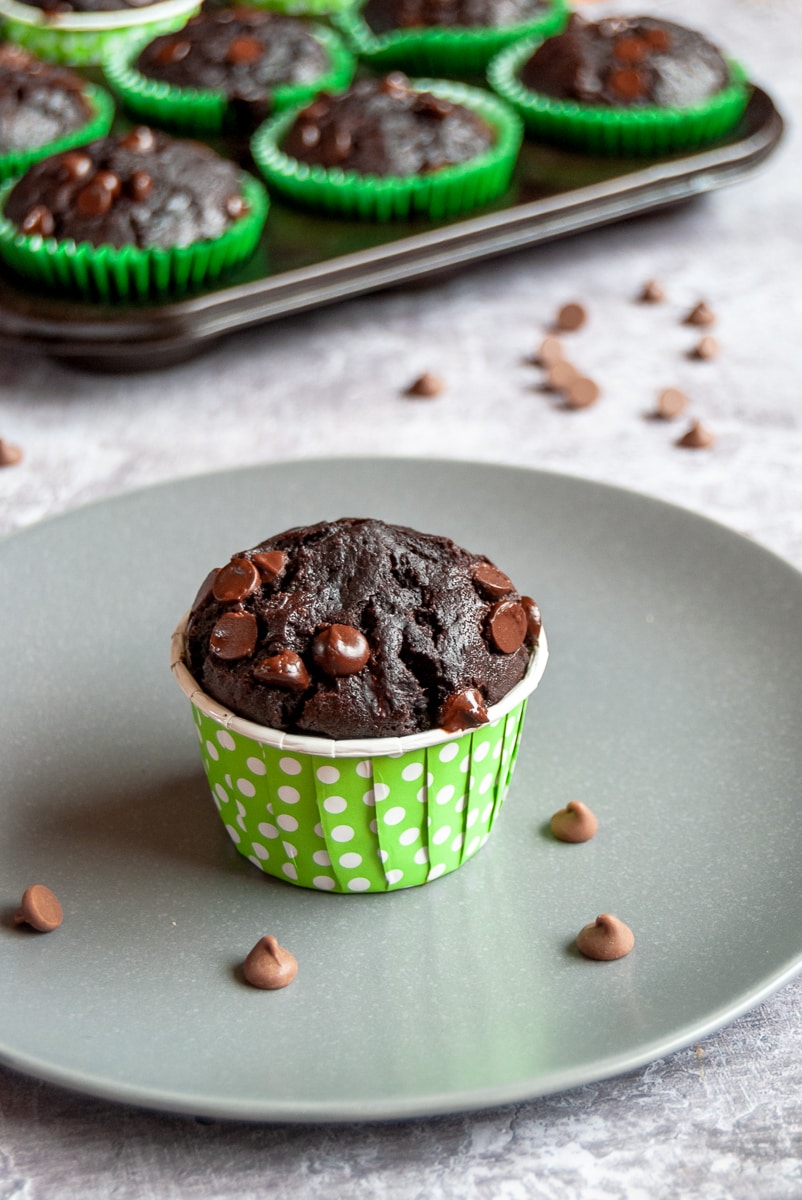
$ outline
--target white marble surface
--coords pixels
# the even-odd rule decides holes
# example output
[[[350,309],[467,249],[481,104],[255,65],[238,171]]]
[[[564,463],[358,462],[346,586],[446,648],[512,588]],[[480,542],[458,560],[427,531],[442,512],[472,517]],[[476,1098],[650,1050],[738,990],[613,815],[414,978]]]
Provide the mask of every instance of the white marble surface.
[[[191,363],[164,372],[123,378],[88,375],[6,353],[0,363],[0,436],[24,448],[22,464],[0,471],[0,531],[6,532],[125,489],[200,471],[302,456],[383,453],[477,459],[556,469],[631,487],[690,507],[747,534],[802,568],[802,405],[799,398],[802,246],[800,144],[795,122],[802,95],[795,48],[802,36],[802,15],[796,0],[666,0],[615,7],[664,13],[713,32],[775,96],[789,121],[788,137],[778,154],[753,178],[692,205],[479,266],[433,285],[363,299],[239,335]],[[0,1200],[105,1197],[270,1197],[293,1200],[314,1196],[480,1200],[698,1196],[710,1200],[795,1200],[802,1195],[802,983],[795,981],[755,1011],[706,1041],[632,1074],[533,1102],[482,1114],[374,1127],[261,1127],[173,1118],[85,1099],[0,1069]],[[578,297],[588,306],[590,321],[570,342],[574,358],[603,386],[603,399],[589,411],[567,414],[536,388],[538,373],[524,363],[560,303]],[[645,420],[659,388],[680,385],[718,439],[711,451],[681,451],[671,444],[684,427]],[[722,353],[713,363],[693,363],[683,356],[694,335],[678,318],[703,296],[716,309]],[[447,390],[434,401],[403,398],[404,386],[424,369],[443,375]],[[631,299],[648,277],[660,278],[670,297],[665,306],[637,306]]]

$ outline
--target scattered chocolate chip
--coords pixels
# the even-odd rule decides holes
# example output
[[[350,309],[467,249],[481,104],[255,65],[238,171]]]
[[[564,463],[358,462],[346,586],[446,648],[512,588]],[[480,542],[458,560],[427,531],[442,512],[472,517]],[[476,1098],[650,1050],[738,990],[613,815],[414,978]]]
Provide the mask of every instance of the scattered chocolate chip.
[[[14,916],[14,923],[19,924],[26,924],[40,932],[49,932],[59,927],[63,920],[63,910],[55,894],[45,885],[35,884],[28,887],[23,894],[20,907]]]
[[[642,72],[634,67],[617,67],[610,70],[607,81],[609,89],[624,100],[635,100],[645,95],[648,90],[647,81]]]
[[[275,990],[285,987],[291,983],[297,975],[298,965],[296,958],[287,950],[279,945],[276,938],[269,934],[260,939],[247,956],[243,964],[243,971],[246,981],[253,986],[265,990]]]
[[[587,314],[585,309],[580,303],[572,302],[564,305],[558,311],[555,322],[556,329],[566,332],[572,332],[581,328],[587,320]]]
[[[253,674],[259,681],[281,687],[291,691],[303,691],[309,686],[310,678],[304,662],[298,654],[289,650],[283,650],[277,654],[260,660],[253,668]]]
[[[30,237],[37,234],[48,238],[54,232],[55,226],[53,215],[47,207],[41,204],[36,204],[26,214],[20,226],[22,232]]]
[[[523,596],[521,602],[523,608],[526,615],[527,621],[526,642],[531,646],[535,646],[538,642],[542,626],[542,619],[540,607],[531,597]]]
[[[260,575],[258,569],[250,559],[239,557],[233,559],[225,566],[218,571],[213,586],[213,596],[222,603],[233,603],[240,602],[252,594],[260,582]]]
[[[64,177],[68,180],[76,180],[84,178],[90,174],[93,168],[93,161],[89,155],[81,151],[69,151],[62,156],[61,166]]]
[[[713,325],[716,319],[715,315],[705,301],[701,301],[688,313],[684,319],[683,323],[688,325],[705,327]]]
[[[405,395],[422,398],[431,398],[441,394],[444,390],[444,383],[441,378],[433,374],[425,372],[413,381],[407,388],[405,392]]]
[[[687,408],[689,401],[687,395],[677,388],[669,387],[661,391],[658,396],[654,416],[661,420],[671,420],[677,417]]]
[[[23,451],[19,446],[0,438],[0,468],[13,466],[18,464],[23,459]]]
[[[256,619],[252,614],[245,612],[225,612],[217,619],[211,633],[209,645],[211,653],[226,661],[232,661],[251,656],[255,650],[258,631]]]
[[[578,377],[570,383],[564,392],[565,407],[574,410],[583,409],[591,406],[599,399],[600,389],[594,380],[587,377]]]
[[[550,821],[550,827],[553,834],[560,841],[577,844],[590,840],[596,833],[598,829],[598,820],[593,812],[587,806],[577,801],[570,801],[564,808],[554,813]]]
[[[579,370],[566,360],[558,360],[549,367],[546,378],[546,388],[562,393],[580,376]]]
[[[460,692],[450,695],[442,705],[439,717],[439,723],[441,728],[448,732],[454,732],[466,729],[474,728],[486,723],[489,719],[488,713],[484,698],[478,688],[467,688]]]
[[[128,190],[131,196],[135,201],[140,202],[146,199],[151,192],[153,187],[153,180],[150,174],[144,170],[136,170],[131,175],[127,183]]]
[[[514,590],[514,585],[506,574],[489,562],[479,562],[474,567],[472,573],[472,579],[479,592],[488,599],[494,600],[502,598]]]
[[[610,961],[626,956],[633,949],[635,940],[631,929],[618,918],[610,914],[600,914],[595,921],[583,927],[576,939],[576,947],[585,957],[602,961]]]
[[[287,563],[287,556],[283,551],[276,550],[272,551],[253,553],[251,557],[252,561],[256,566],[264,583],[274,584],[284,573]]]
[[[488,616],[488,634],[492,643],[501,653],[510,654],[518,650],[525,640],[527,633],[527,614],[519,602],[511,600],[502,600],[494,605]]]
[[[77,211],[81,216],[90,218],[104,215],[111,208],[113,199],[111,191],[94,177],[77,195],[75,203]]]
[[[370,646],[364,635],[357,629],[350,625],[334,624],[324,627],[315,637],[312,644],[312,655],[317,666],[326,674],[333,677],[345,676],[357,673],[363,669],[370,657]]]
[[[716,338],[711,335],[704,335],[689,352],[689,357],[698,360],[702,360],[706,361],[715,358],[719,352],[719,344]]]
[[[229,63],[236,64],[255,63],[264,56],[266,46],[257,38],[243,35],[232,39],[226,53],[226,59]]]
[[[547,369],[563,359],[564,354],[562,344],[559,339],[553,336],[549,336],[542,341],[534,358],[534,363]]]
[[[655,280],[649,280],[644,284],[638,297],[639,302],[644,303],[662,303],[665,299],[665,292],[661,284]]]
[[[121,139],[120,145],[135,152],[146,153],[153,149],[155,142],[155,138],[153,132],[149,127],[142,125],[134,128]]]
[[[715,437],[699,420],[693,420],[685,434],[676,441],[675,445],[681,448],[704,449],[712,447],[715,442]]]

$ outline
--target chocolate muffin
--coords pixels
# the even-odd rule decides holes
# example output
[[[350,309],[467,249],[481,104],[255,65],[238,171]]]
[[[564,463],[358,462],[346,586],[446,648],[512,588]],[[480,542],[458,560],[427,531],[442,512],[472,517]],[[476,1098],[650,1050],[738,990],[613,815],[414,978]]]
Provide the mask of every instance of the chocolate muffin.
[[[85,126],[92,115],[92,106],[87,98],[85,81],[70,70],[44,62],[16,45],[0,44],[0,154],[43,146]]]
[[[10,192],[3,212],[24,234],[38,233],[45,237],[111,247],[173,248],[219,237],[249,210],[242,193],[242,171],[201,143],[174,139],[142,125],[123,135],[104,138],[33,164]]]
[[[453,28],[458,27],[501,27],[528,21],[549,12],[552,0],[368,0],[362,11],[363,18],[374,33],[381,34],[393,30],[429,27]]]
[[[541,630],[536,603],[518,593],[509,578],[484,556],[473,554],[445,538],[369,519],[344,519],[286,531],[232,557],[227,565],[210,573],[194,602],[187,628],[186,664],[202,690],[238,715],[273,729],[340,739],[401,736],[440,727],[452,731],[479,726],[488,720],[487,708],[499,701],[522,679]]]
[[[561,100],[575,100],[585,104],[619,107],[650,106],[682,108],[699,104],[723,89],[730,80],[729,66],[718,49],[699,33],[669,21],[648,17],[609,17],[593,23],[573,14],[563,32],[548,38],[538,47],[520,71],[521,82],[532,91]]]

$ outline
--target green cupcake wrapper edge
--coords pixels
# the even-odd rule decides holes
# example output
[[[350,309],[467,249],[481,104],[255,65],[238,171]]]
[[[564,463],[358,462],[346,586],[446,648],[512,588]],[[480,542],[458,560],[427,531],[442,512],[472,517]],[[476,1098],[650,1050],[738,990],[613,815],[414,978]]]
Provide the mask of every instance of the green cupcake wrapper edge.
[[[89,142],[106,135],[110,129],[114,118],[115,109],[112,97],[102,88],[96,84],[86,83],[84,94],[93,110],[92,114],[84,125],[48,143],[22,151],[13,151],[0,155],[0,181],[21,175],[33,163],[41,159]]]
[[[443,80],[412,79],[412,87],[469,107],[497,130],[497,140],[491,148],[471,160],[427,174],[408,177],[361,175],[356,172],[305,164],[285,154],[279,145],[300,109],[294,108],[265,122],[251,140],[252,155],[268,185],[296,204],[338,216],[381,221],[424,215],[435,220],[445,219],[489,203],[503,193],[509,185],[523,134],[522,121],[506,103],[479,89]]]
[[[199,11],[201,3],[194,3],[183,12],[144,24],[113,30],[67,30],[36,24],[31,24],[8,17],[2,18],[2,32],[6,39],[49,61],[64,65],[81,67],[100,63],[110,46],[125,42],[146,32],[150,38],[181,28],[192,15]]]
[[[594,154],[612,156],[650,156],[694,149],[721,137],[736,125],[747,105],[750,91],[746,73],[738,62],[729,59],[730,83],[705,102],[685,108],[646,107],[637,109],[616,109],[558,100],[532,92],[521,83],[518,72],[543,39],[531,38],[502,50],[490,63],[486,76],[493,91],[510,104],[523,119],[528,133],[537,139]]]

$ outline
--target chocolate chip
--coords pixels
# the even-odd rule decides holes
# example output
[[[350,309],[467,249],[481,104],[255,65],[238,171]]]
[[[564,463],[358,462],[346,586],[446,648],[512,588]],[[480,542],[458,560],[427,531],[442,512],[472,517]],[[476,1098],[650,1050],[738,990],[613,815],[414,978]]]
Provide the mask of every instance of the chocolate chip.
[[[716,357],[719,352],[719,344],[715,337],[711,335],[704,335],[689,352],[689,357],[698,360],[710,360]]]
[[[176,38],[165,42],[154,51],[153,60],[160,65],[170,65],[182,61],[190,54],[192,47],[188,39]]]
[[[583,409],[592,406],[599,399],[600,389],[594,380],[587,377],[578,377],[571,382],[565,390],[564,397],[566,407],[573,410]]]
[[[242,195],[234,194],[226,198],[224,206],[226,214],[231,220],[236,220],[243,216],[248,210],[248,206]]]
[[[662,303],[665,299],[665,292],[661,284],[654,280],[649,280],[643,286],[638,298],[641,303]]]
[[[442,393],[445,385],[441,378],[433,374],[427,373],[423,373],[408,386],[405,392],[406,395],[421,398],[432,398]]]
[[[14,924],[26,924],[40,932],[49,932],[59,927],[63,920],[63,911],[60,903],[54,893],[46,885],[35,884],[28,887],[23,894],[20,907],[14,916]]]
[[[654,51],[664,51],[670,48],[673,39],[669,30],[662,28],[649,28],[642,31],[642,37],[648,42]]]
[[[233,559],[225,566],[218,571],[213,586],[213,596],[222,603],[233,603],[240,602],[253,593],[260,582],[259,571],[252,561],[243,557]]]
[[[288,560],[286,554],[280,550],[254,553],[251,556],[252,561],[256,566],[264,582],[270,584],[275,583],[284,573]]]
[[[334,624],[323,627],[315,637],[312,644],[313,658],[318,667],[326,674],[332,677],[346,676],[357,673],[364,668],[370,655],[370,646],[364,635],[357,629],[350,625]]]
[[[84,178],[90,174],[93,168],[93,159],[87,154],[80,151],[69,151],[61,157],[61,170],[64,177],[68,180],[76,180]]]
[[[527,632],[527,615],[520,603],[512,600],[502,600],[494,605],[488,616],[488,633],[493,646],[502,653],[511,654],[518,650],[525,640]]]
[[[419,93],[416,98],[414,106],[414,111],[442,120],[450,114],[453,110],[453,105],[448,101],[429,93]]]
[[[233,661],[251,656],[255,650],[258,630],[256,619],[250,612],[225,612],[217,619],[212,630],[209,644],[211,653],[226,661]]]
[[[580,303],[573,302],[563,305],[558,311],[555,322],[556,328],[562,331],[571,332],[578,330],[584,325],[587,319],[587,314],[585,309]]]
[[[0,468],[16,465],[23,459],[23,450],[18,446],[0,438]]]
[[[226,52],[226,60],[232,64],[243,64],[256,62],[263,57],[265,50],[264,44],[257,38],[244,35],[234,38],[231,42]]]
[[[611,961],[626,956],[634,948],[634,936],[630,928],[612,914],[600,914],[595,921],[583,927],[576,939],[577,949],[586,957],[601,961]]]
[[[545,368],[553,366],[558,362],[563,360],[564,354],[562,344],[558,338],[552,336],[543,339],[534,358],[535,363]]]
[[[545,383],[548,389],[563,393],[580,375],[578,369],[570,363],[564,360],[560,360],[553,363],[548,370]]]
[[[488,599],[495,600],[502,598],[514,590],[514,585],[507,575],[490,562],[479,562],[474,567],[472,573],[472,579],[479,592]]]
[[[30,237],[37,234],[47,238],[53,234],[55,227],[53,215],[47,207],[38,203],[28,210],[20,225],[21,231]]]
[[[121,146],[134,152],[145,153],[153,149],[155,142],[155,138],[153,132],[149,127],[143,125],[135,127],[119,141]]]
[[[693,420],[685,434],[676,441],[675,445],[681,448],[704,449],[712,447],[715,442],[715,438],[713,434],[697,420]]]
[[[219,568],[214,568],[208,574],[201,585],[197,593],[190,610],[193,613],[200,609],[212,598],[213,592],[213,587]]]
[[[381,82],[379,90],[388,95],[397,97],[406,96],[411,91],[408,77],[403,73],[399,71],[394,71],[387,74]]]
[[[533,646],[538,643],[539,638],[542,627],[542,622],[541,611],[538,604],[530,597],[522,596],[521,603],[526,615],[527,622],[526,639],[528,645]]]
[[[146,199],[151,192],[153,187],[153,180],[150,174],[144,170],[136,170],[131,175],[127,183],[128,190],[133,200],[140,202]]]
[[[608,85],[611,90],[624,100],[633,100],[642,97],[647,91],[647,83],[642,73],[634,67],[612,68],[608,76]]]
[[[281,687],[291,691],[303,691],[309,686],[310,678],[304,662],[298,654],[289,650],[284,650],[276,654],[262,659],[253,667],[253,674],[259,681]]]
[[[577,801],[570,801],[564,808],[554,813],[550,821],[550,827],[553,834],[560,841],[576,844],[586,842],[594,836],[598,829],[598,820],[593,812],[587,806]]]
[[[276,990],[289,985],[297,975],[298,965],[296,958],[287,950],[279,945],[275,937],[268,935],[261,938],[249,953],[243,964],[243,973],[247,982],[253,986],[265,990]]]
[[[110,190],[94,178],[78,193],[75,201],[76,209],[81,216],[90,218],[104,215],[110,210],[113,200]]]
[[[615,42],[613,48],[613,55],[621,61],[631,63],[640,63],[651,54],[651,45],[644,39],[634,35],[620,37]]]
[[[716,319],[715,315],[705,301],[700,301],[686,316],[683,323],[688,325],[705,327],[713,325]]]
[[[109,193],[114,200],[120,195],[122,188],[121,180],[115,172],[108,170],[100,170],[96,172],[93,181],[105,188]]]
[[[488,722],[489,717],[484,698],[478,688],[468,688],[448,696],[443,704],[439,716],[439,726],[448,732],[452,732],[477,727]]]
[[[662,420],[672,420],[682,413],[686,408],[689,402],[687,395],[677,388],[669,387],[660,392],[658,398],[654,416]]]

